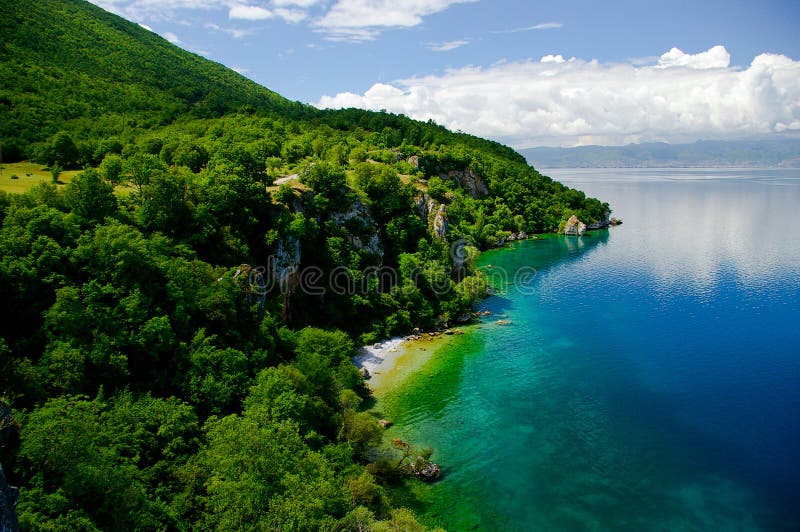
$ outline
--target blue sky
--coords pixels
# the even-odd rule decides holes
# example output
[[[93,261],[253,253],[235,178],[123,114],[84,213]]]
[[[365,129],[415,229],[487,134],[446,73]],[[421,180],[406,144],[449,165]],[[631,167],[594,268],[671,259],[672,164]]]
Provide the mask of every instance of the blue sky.
[[[632,2],[565,1],[544,3],[498,0],[95,0],[96,4],[136,21],[184,48],[224,64],[291,99],[328,107],[355,106],[399,112],[505,142],[519,148],[538,145],[613,144],[657,140],[680,142],[701,139],[800,134],[800,4],[797,0]]]

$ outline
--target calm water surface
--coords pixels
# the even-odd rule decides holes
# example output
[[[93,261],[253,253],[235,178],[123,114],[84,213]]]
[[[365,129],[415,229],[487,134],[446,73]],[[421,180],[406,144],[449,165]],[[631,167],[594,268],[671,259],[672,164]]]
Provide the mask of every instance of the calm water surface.
[[[800,170],[591,170],[548,170],[542,172],[610,203],[624,225],[580,238],[550,237],[482,255],[483,268],[496,278],[499,293],[480,304],[494,314],[482,324],[441,351],[425,366],[377,405],[397,423],[391,435],[434,447],[445,478],[430,487],[415,481],[393,491],[395,505],[412,506],[429,523],[459,530],[800,530]],[[536,276],[514,280],[513,273],[523,267],[536,269]],[[496,325],[501,317],[512,324]]]

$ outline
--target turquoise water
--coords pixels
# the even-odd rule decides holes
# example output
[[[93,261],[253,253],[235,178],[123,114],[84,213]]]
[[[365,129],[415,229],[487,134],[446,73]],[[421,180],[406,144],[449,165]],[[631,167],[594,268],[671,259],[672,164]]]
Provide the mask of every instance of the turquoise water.
[[[431,361],[378,404],[397,423],[390,435],[433,447],[445,477],[433,486],[412,481],[392,492],[396,504],[413,507],[429,524],[458,530],[800,530],[800,170],[669,170],[561,170],[544,173],[610,202],[624,225],[580,238],[550,237],[482,255],[482,266],[496,278],[499,293],[480,304],[493,315],[439,351]],[[535,269],[536,275],[513,278],[522,267]]]

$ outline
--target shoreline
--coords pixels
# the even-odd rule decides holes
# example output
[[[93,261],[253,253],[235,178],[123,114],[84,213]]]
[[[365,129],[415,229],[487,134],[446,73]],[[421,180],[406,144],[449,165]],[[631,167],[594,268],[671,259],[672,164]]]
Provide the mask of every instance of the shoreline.
[[[366,381],[373,396],[379,398],[389,392],[426,364],[448,341],[467,332],[462,331],[455,334],[448,335],[443,333],[424,333],[402,337],[394,337],[374,344],[361,347],[358,354],[351,360],[360,370],[364,369],[370,374]]]

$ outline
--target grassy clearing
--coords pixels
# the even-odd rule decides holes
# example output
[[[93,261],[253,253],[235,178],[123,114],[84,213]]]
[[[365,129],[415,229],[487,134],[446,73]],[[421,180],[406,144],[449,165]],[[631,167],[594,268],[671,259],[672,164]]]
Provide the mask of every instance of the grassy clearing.
[[[49,170],[42,164],[27,162],[19,162],[15,163],[3,163],[0,178],[0,190],[11,193],[21,193],[26,191],[38,183],[43,182],[52,182],[52,177]],[[62,186],[70,182],[74,176],[78,174],[82,170],[70,170],[68,171],[62,171],[59,177],[58,185]],[[18,179],[11,179],[15,174]]]

